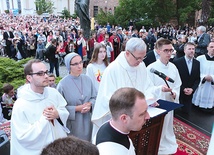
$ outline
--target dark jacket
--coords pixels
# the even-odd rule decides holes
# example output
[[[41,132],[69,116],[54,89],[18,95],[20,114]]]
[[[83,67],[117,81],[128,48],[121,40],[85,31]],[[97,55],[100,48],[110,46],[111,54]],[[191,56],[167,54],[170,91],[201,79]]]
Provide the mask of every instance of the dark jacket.
[[[56,46],[55,46],[51,44],[46,50],[46,56],[48,57],[49,61],[49,62],[53,62],[53,63],[58,61],[58,57],[57,59],[56,54],[57,56],[56,51],[57,50]]]
[[[155,58],[154,50],[149,51],[146,55],[146,58],[143,60],[146,66],[147,66],[152,63],[156,61],[156,56]]]
[[[209,35],[206,33],[202,34],[202,35],[199,40],[198,42],[197,40],[197,42],[196,51],[195,49],[196,54],[203,54],[207,53],[207,47],[211,40],[210,35]]]
[[[174,61],[174,63],[177,68],[179,72],[182,83],[180,90],[180,95],[179,99],[181,103],[183,102],[187,102],[191,103],[193,93],[194,93],[198,86],[200,82],[200,62],[198,60],[194,59],[193,58],[191,74],[189,74],[188,67],[186,63],[186,61],[184,57],[182,57]],[[185,89],[183,88],[192,88],[193,90],[193,91],[192,95],[185,95],[183,90]]]

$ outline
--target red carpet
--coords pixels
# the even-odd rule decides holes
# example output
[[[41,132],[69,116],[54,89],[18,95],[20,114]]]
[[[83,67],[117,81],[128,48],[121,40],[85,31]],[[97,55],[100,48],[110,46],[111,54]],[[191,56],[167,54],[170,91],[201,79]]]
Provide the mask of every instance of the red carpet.
[[[0,130],[4,130],[10,140],[11,133],[10,135],[10,122],[6,122],[6,123],[0,125]]]
[[[178,149],[176,154],[173,155],[206,155],[209,145],[210,137],[209,137],[183,122],[175,118],[174,119],[174,130],[176,137],[178,145]],[[7,123],[0,125],[0,130],[4,130],[10,139],[10,122],[7,122]]]
[[[209,145],[210,137],[198,131],[192,127],[185,123],[175,118],[174,119],[174,130],[176,137],[178,145],[178,149],[176,154],[174,155],[206,155]]]

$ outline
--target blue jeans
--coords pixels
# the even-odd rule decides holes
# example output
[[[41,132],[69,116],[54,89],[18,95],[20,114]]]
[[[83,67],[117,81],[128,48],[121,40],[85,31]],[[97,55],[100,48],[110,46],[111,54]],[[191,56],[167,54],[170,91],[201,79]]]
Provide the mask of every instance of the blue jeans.
[[[51,72],[52,74],[55,67],[56,76],[59,77],[59,65],[58,61],[54,62],[49,62],[50,66],[50,74]]]

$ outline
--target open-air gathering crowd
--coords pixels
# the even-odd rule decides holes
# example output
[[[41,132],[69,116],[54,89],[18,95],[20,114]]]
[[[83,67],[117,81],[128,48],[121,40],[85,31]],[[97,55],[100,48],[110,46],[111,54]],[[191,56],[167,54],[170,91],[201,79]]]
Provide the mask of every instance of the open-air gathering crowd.
[[[17,60],[29,57],[34,57],[23,68],[27,83],[19,87],[15,94],[14,86],[7,84],[3,86],[3,94],[1,98],[0,123],[11,121],[11,130],[10,151],[11,155],[40,155],[66,154],[103,155],[135,155],[135,149],[131,140],[128,135],[130,131],[139,131],[149,118],[148,106],[158,106],[157,100],[160,99],[183,104],[182,111],[190,115],[192,104],[201,108],[213,110],[214,102],[214,29],[204,26],[192,27],[187,24],[182,27],[173,27],[170,23],[156,28],[147,28],[136,29],[131,22],[127,28],[112,25],[108,23],[104,26],[95,23],[95,30],[91,31],[91,37],[86,39],[78,19],[63,19],[53,15],[47,18],[35,16],[13,16],[4,13],[0,17],[0,42],[1,56]],[[158,153],[160,155],[176,153],[178,147],[173,129],[173,110],[165,115]],[[69,73],[56,84],[55,76],[59,77],[59,67],[63,62]],[[50,64],[50,68],[45,67],[44,60]],[[83,74],[83,67],[86,67],[86,74]]]

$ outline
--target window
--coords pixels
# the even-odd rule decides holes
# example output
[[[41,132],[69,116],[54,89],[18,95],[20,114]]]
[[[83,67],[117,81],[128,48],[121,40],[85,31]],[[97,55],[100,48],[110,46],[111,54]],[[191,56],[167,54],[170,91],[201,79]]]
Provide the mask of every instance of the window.
[[[94,6],[94,10],[93,14],[94,12],[93,16],[96,17],[98,13],[98,6]]]

